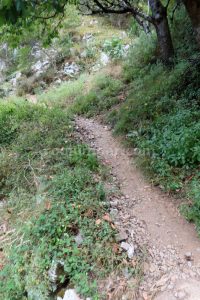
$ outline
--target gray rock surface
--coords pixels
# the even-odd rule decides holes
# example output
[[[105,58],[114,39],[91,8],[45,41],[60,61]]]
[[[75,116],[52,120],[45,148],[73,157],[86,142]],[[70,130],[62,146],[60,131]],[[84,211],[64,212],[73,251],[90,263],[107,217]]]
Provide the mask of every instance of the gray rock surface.
[[[81,300],[81,298],[79,297],[74,289],[69,289],[67,290],[66,290],[63,300]]]

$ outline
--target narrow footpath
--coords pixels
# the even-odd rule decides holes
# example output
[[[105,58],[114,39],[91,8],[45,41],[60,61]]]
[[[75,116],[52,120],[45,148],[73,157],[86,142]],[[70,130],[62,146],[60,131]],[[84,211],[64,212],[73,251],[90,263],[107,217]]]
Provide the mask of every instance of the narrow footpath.
[[[125,196],[123,200],[119,203],[114,203],[113,206],[117,205],[117,211],[116,222],[118,229],[124,230],[128,235],[132,242],[142,247],[147,249],[147,262],[144,267],[145,276],[139,289],[139,299],[148,300],[152,299],[157,300],[174,300],[178,299],[189,300],[200,300],[200,239],[198,238],[193,224],[189,224],[179,213],[175,200],[149,184],[145,180],[140,171],[136,167],[134,163],[134,159],[130,150],[124,148],[118,139],[112,136],[111,130],[107,127],[91,119],[77,118],[76,120],[77,130],[83,138],[97,154],[103,162],[108,164],[112,170],[112,173],[117,179],[120,184],[121,191]]]

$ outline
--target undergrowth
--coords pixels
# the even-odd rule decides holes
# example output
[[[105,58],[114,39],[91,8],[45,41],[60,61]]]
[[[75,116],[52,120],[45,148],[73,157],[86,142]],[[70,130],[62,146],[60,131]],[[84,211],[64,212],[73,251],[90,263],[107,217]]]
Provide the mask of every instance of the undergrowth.
[[[155,184],[159,185],[166,190],[188,196],[189,202],[182,210],[188,219],[195,222],[198,231],[200,232],[199,196],[200,186],[199,178],[200,152],[200,111],[199,107],[200,99],[200,67],[198,49],[195,42],[190,22],[184,11],[180,10],[171,26],[173,35],[179,42],[175,44],[177,56],[174,60],[174,65],[170,67],[164,65],[156,59],[157,52],[154,34],[147,36],[143,33],[136,39],[125,62],[122,77],[123,88],[118,89],[118,83],[113,94],[116,98],[120,91],[128,92],[126,99],[122,104],[115,107],[109,102],[109,98],[102,96],[107,89],[107,84],[99,92],[98,88],[89,93],[76,102],[75,106],[78,112],[90,115],[98,114],[112,108],[106,115],[106,120],[113,127],[116,134],[124,135],[130,146],[137,150],[139,162]],[[185,26],[182,26],[184,18]]]
[[[122,87],[122,83],[121,81],[108,76],[109,75],[101,75],[103,76],[98,76],[95,80],[93,85],[92,88],[90,88],[88,92],[83,95],[79,94],[76,98],[71,110],[73,113],[82,114],[86,114],[87,116],[91,116],[97,114],[98,114],[109,109],[114,105],[118,104],[120,102],[120,98],[118,97],[118,93],[121,91]]]
[[[8,300],[21,299],[50,299],[53,295],[54,290],[47,271],[56,263],[61,263],[63,270],[58,279],[57,286],[64,284],[76,288],[81,295],[89,296],[93,299],[103,299],[103,295],[99,296],[97,284],[98,279],[103,278],[118,267],[122,262],[123,256],[113,252],[113,246],[115,242],[115,230],[110,223],[103,219],[108,207],[102,181],[103,170],[94,154],[85,145],[79,143],[74,133],[72,121],[66,111],[56,107],[49,109],[44,105],[31,105],[26,102],[8,102],[0,105],[0,117],[1,129],[0,176],[1,197],[6,200],[6,209],[9,213],[7,221],[13,233],[8,241],[3,244],[4,249],[7,254],[5,264],[0,273],[0,298]],[[82,235],[82,241],[78,244],[75,239],[77,235]]]

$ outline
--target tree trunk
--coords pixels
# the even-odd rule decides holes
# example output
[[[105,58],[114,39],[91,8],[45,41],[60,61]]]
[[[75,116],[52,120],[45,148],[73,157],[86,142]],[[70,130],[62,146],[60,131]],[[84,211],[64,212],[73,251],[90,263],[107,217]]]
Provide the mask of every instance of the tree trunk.
[[[156,29],[157,36],[160,53],[161,58],[164,63],[169,63],[174,54],[174,50],[170,31],[169,26],[167,15],[167,9],[162,5],[161,1],[157,0],[149,0],[150,7],[152,12],[153,23]]]
[[[184,3],[187,11],[192,23],[194,29],[196,34],[196,38],[199,46],[200,48],[200,0],[183,0]]]

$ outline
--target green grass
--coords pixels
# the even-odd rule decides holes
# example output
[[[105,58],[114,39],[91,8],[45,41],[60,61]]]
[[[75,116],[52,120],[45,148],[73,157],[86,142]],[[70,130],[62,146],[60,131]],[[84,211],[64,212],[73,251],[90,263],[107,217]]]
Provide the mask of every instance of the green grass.
[[[107,75],[103,74],[93,79],[93,84],[89,91],[84,95],[81,95],[77,96],[72,107],[72,112],[74,113],[81,114],[85,114],[88,116],[92,116],[108,110],[109,109],[114,105],[119,104],[120,100],[118,96],[122,88],[122,82]]]
[[[125,136],[126,140],[131,147],[138,148],[138,161],[147,173],[154,184],[162,186],[165,190],[187,196],[189,204],[182,209],[187,219],[195,222],[198,232],[200,232],[199,196],[200,186],[199,174],[200,156],[200,110],[199,106],[200,100],[200,89],[199,56],[192,32],[190,23],[182,9],[177,15],[175,27],[172,23],[172,33],[180,42],[175,45],[178,58],[174,58],[174,66],[170,68],[165,66],[155,58],[157,53],[154,33],[151,37],[142,34],[136,39],[124,66],[121,83],[109,78],[112,82],[111,97],[105,95],[109,88],[109,82],[99,89],[98,85],[83,97],[78,98],[74,105],[76,113],[82,113],[88,116],[106,112],[105,120],[114,128],[115,133]],[[113,97],[117,98],[120,91],[128,94],[124,102],[113,101]],[[185,28],[181,25],[184,18]]]
[[[109,210],[104,189],[102,176],[104,172],[94,153],[89,150],[87,146],[78,141],[73,129],[73,124],[69,116],[63,109],[56,107],[49,109],[42,105],[32,105],[25,102],[15,103],[11,101],[0,105],[1,138],[0,167],[0,182],[1,196],[6,199],[7,207],[11,213],[9,215],[9,227],[14,230],[10,236],[10,240],[3,243],[4,250],[7,254],[5,266],[0,273],[0,298],[8,300],[21,299],[48,299],[53,291],[48,276],[48,271],[54,261],[62,261],[64,266],[64,272],[59,279],[60,283],[67,281],[69,286],[75,286],[80,295],[89,296],[93,299],[103,299],[104,297],[98,290],[98,280],[104,278],[111,272],[117,269],[122,264],[123,256],[112,252],[116,232],[109,223],[103,220],[103,215]],[[77,245],[74,239],[78,232],[82,234],[83,240],[82,245]],[[95,224],[98,219],[103,221],[99,224]]]
[[[67,82],[63,82],[59,87],[52,88],[48,90],[40,95],[37,96],[37,100],[40,104],[40,102],[44,103],[49,106],[56,105],[68,107],[71,103],[73,103],[75,97],[83,93],[84,87],[87,81],[87,76],[86,74],[82,74],[77,80]]]

